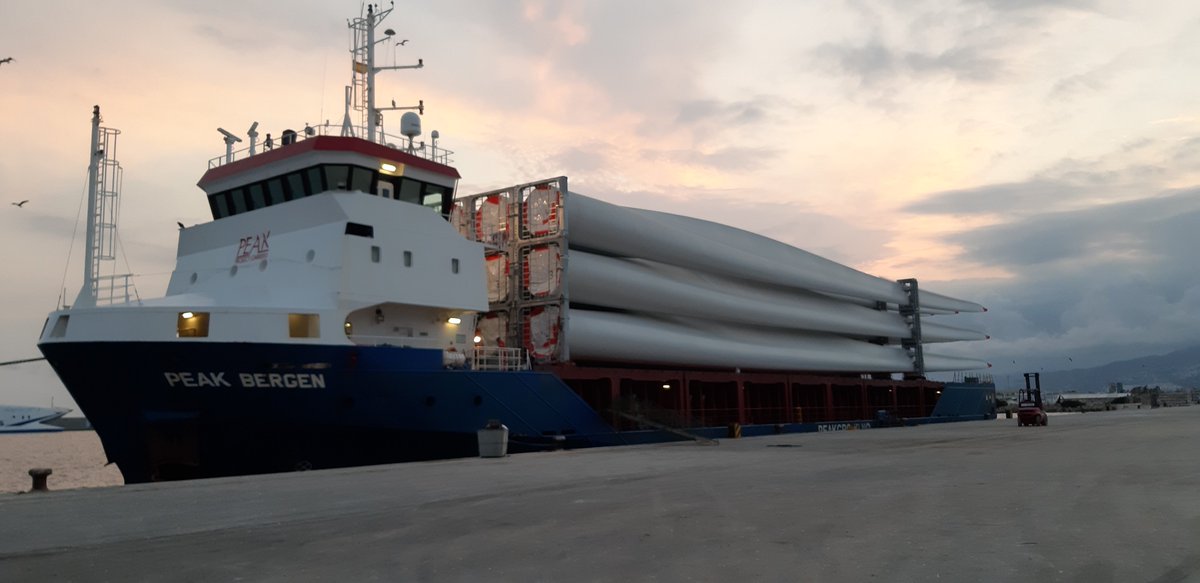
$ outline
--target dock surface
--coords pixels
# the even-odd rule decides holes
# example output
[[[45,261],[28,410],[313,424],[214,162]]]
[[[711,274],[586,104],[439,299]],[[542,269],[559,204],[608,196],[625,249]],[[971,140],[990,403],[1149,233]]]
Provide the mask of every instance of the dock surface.
[[[1052,416],[1048,427],[1018,428],[1015,419],[897,428],[720,440],[718,447],[686,443],[573,451],[147,485],[0,495],[0,581],[621,581],[943,581],[1200,582],[1200,406]]]

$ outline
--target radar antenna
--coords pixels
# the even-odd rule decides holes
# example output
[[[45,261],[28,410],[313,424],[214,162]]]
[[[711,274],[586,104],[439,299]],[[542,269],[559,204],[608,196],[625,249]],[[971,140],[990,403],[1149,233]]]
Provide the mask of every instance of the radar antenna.
[[[242,141],[238,136],[222,128],[217,128],[217,131],[224,135],[224,142],[226,145],[226,163],[232,163],[233,159],[233,145]]]
[[[249,155],[252,156],[256,154],[257,139],[259,135],[257,129],[259,122],[255,121],[250,127],[247,132],[248,137],[250,138]]]

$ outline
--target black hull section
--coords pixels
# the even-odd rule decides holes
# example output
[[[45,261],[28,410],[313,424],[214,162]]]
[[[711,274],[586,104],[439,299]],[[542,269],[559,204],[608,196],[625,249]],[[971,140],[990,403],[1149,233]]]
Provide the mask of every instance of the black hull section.
[[[240,475],[478,456],[476,431],[494,418],[509,426],[513,453],[559,447],[584,447],[621,444],[625,441],[565,384],[552,374],[537,372],[480,372],[442,369],[440,351],[389,347],[346,347],[183,342],[127,343],[47,343],[39,346],[99,435],[109,460],[118,464],[127,483]]]

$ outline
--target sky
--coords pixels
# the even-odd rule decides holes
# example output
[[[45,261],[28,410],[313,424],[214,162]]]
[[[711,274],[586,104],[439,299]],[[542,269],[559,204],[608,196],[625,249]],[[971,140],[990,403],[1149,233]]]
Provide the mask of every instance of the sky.
[[[379,75],[380,101],[425,102],[424,130],[438,129],[461,174],[460,195],[566,174],[573,191],[620,204],[716,220],[772,237],[885,278],[918,278],[923,288],[983,303],[990,311],[970,318],[991,333],[991,340],[938,347],[939,351],[986,359],[998,380],[1024,372],[1093,366],[1200,343],[1200,85],[1200,4],[1187,0],[1135,3],[1101,0],[854,0],[802,1],[586,0],[477,2],[441,0],[401,3],[386,23],[408,44],[381,48],[381,65],[426,62],[423,70]],[[178,221],[191,225],[211,219],[197,179],[224,148],[217,126],[242,134],[256,120],[264,134],[342,119],[342,88],[350,78],[348,18],[359,15],[361,2],[342,0],[257,1],[112,0],[62,8],[27,0],[6,0],[0,9],[0,69],[0,207],[0,362],[38,356],[36,341],[47,314],[81,285],[82,226],[78,219],[85,181],[91,107],[100,104],[106,126],[120,129],[117,158],[125,169],[120,222],[121,272],[133,272],[142,298],[160,296],[173,266]],[[44,362],[0,367],[0,403],[72,406],[69,396]],[[389,115],[384,127],[398,134],[399,115]]]

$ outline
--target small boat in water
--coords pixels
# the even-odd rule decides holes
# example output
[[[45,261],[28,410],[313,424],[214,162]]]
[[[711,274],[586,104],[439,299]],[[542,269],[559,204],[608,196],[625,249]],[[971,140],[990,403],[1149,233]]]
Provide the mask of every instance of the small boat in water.
[[[60,418],[73,410],[68,408],[54,407],[47,408],[37,407],[0,405],[0,433],[26,433],[55,432],[64,431],[63,427],[48,424],[46,423]]]

